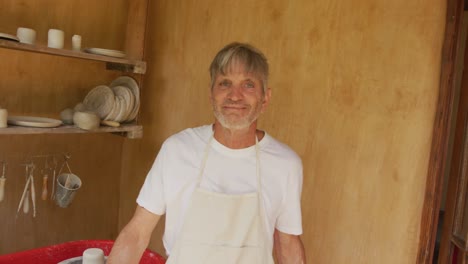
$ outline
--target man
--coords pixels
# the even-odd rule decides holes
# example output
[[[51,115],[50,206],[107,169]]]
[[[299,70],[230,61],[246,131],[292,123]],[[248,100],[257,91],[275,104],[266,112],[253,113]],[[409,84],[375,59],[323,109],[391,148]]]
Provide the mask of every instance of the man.
[[[185,130],[172,136],[165,141],[148,175],[137,199],[138,206],[133,217],[118,236],[107,263],[137,263],[150,240],[151,234],[161,215],[166,214],[166,224],[163,242],[168,255],[167,264],[206,263],[273,263],[273,248],[279,263],[305,263],[304,249],[299,236],[302,232],[300,201],[302,186],[302,163],[296,153],[263,131],[257,129],[257,119],[270,102],[271,92],[267,85],[268,75],[268,64],[264,54],[248,44],[232,43],[223,48],[215,57],[210,67],[211,81],[210,97],[215,117],[214,124]]]

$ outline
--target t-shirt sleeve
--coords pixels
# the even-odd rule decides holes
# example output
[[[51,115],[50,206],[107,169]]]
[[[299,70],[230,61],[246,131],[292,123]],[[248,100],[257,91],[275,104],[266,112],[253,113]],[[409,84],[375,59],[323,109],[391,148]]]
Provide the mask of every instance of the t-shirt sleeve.
[[[302,225],[301,202],[301,198],[303,179],[303,170],[300,158],[296,165],[291,171],[290,175],[288,175],[288,179],[287,188],[284,201],[279,215],[276,222],[276,229],[284,233],[295,235],[302,235]]]
[[[146,177],[145,181],[136,200],[138,205],[155,214],[160,215],[165,214],[166,210],[166,202],[164,196],[164,161],[166,154],[166,147],[164,143],[163,145]]]

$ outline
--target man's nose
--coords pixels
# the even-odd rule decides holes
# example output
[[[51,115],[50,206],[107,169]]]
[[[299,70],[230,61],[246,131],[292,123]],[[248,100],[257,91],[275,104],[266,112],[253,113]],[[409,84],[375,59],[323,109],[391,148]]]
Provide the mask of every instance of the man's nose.
[[[239,85],[233,85],[230,90],[228,96],[231,100],[239,100],[243,98],[242,87]]]

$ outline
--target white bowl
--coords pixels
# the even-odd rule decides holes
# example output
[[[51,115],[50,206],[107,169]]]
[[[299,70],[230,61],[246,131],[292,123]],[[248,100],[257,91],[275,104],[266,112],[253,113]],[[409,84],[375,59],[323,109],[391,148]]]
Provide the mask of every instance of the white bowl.
[[[100,125],[100,117],[96,114],[92,112],[82,112],[78,111],[74,113],[73,117],[73,121],[75,125],[82,129],[88,130],[92,130],[97,129]]]

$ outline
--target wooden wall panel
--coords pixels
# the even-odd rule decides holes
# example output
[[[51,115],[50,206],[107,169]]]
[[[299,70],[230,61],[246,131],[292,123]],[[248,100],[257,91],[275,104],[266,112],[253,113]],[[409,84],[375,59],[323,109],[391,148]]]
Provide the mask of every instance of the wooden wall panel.
[[[185,128],[211,122],[212,117],[208,99],[208,67],[212,58],[221,47],[232,41],[245,41],[254,44],[265,52],[271,63],[271,86],[273,90],[272,106],[262,118],[261,127],[296,150],[304,161],[303,215],[304,225],[303,238],[308,258],[313,263],[414,263],[416,259],[419,229],[440,71],[441,51],[445,21],[445,0],[350,1],[268,1],[264,0],[227,2],[207,0],[201,1],[171,1],[150,2],[149,19],[146,49],[148,72],[144,77],[145,85],[141,121],[145,129],[144,139],[130,147],[135,154],[124,171],[124,182],[132,183],[122,197],[121,226],[132,216],[135,206],[135,198],[160,145],[167,136]],[[151,248],[161,251],[160,239],[162,226],[154,233]]]
[[[122,142],[121,137],[102,134],[96,134],[90,135],[24,135],[2,136],[0,140],[0,159],[8,162],[6,177],[5,198],[0,204],[0,214],[2,218],[2,224],[0,228],[0,254],[8,253],[76,240],[87,239],[111,239],[115,237],[117,232],[119,201],[119,186],[120,168],[119,163],[121,154]],[[50,199],[43,201],[40,197],[42,185],[42,175],[41,171],[45,164],[45,158],[32,158],[37,168],[34,177],[36,193],[37,214],[36,218],[32,218],[32,205],[30,201],[30,210],[28,215],[23,214],[22,209],[16,217],[17,208],[25,185],[25,171],[21,164],[27,161],[29,155],[55,154],[59,159],[59,166],[63,163],[59,153],[69,153],[71,157],[69,164],[72,172],[79,176],[82,181],[82,186],[77,192],[72,204],[67,208],[60,208]],[[52,175],[49,174],[48,183],[49,192],[52,187]],[[53,165],[50,159],[49,164]]]
[[[123,49],[125,43],[124,40],[127,22],[128,0],[116,0],[93,1],[90,0],[76,1],[41,0],[33,1],[22,0],[16,1],[0,0],[0,11],[2,15],[0,18],[0,32],[15,35],[17,27],[27,27],[35,29],[37,33],[37,44],[47,45],[47,33],[49,28],[57,28],[65,31],[65,48],[71,49],[71,37],[75,34],[82,35],[82,47],[94,47],[110,49]]]
[[[108,134],[87,134],[69,135],[16,135],[0,137],[0,160],[4,158],[10,163],[9,167],[5,201],[0,203],[0,215],[3,220],[0,229],[0,254],[81,239],[111,239],[117,236],[122,145],[124,138]],[[0,49],[0,107],[5,108],[13,115],[33,115],[58,118],[61,110],[67,107],[72,107],[83,98],[96,85],[107,84],[123,73],[105,70],[105,63],[4,49]],[[122,49],[125,45],[125,35],[129,2],[125,0],[87,1],[66,1],[50,0],[28,1],[0,1],[0,32],[15,34],[18,26],[34,28],[37,32],[37,45],[47,45],[47,31],[50,27],[65,30],[65,48],[70,48],[72,34],[82,34],[83,41],[82,46],[115,49]],[[36,219],[21,215],[15,220],[15,213],[24,184],[23,172],[18,165],[29,154],[64,152],[69,152],[72,156],[70,163],[72,170],[81,177],[84,186],[79,191],[73,204],[68,209],[61,209],[50,202],[38,201],[38,215]],[[36,177],[36,189],[40,189],[40,178]]]

